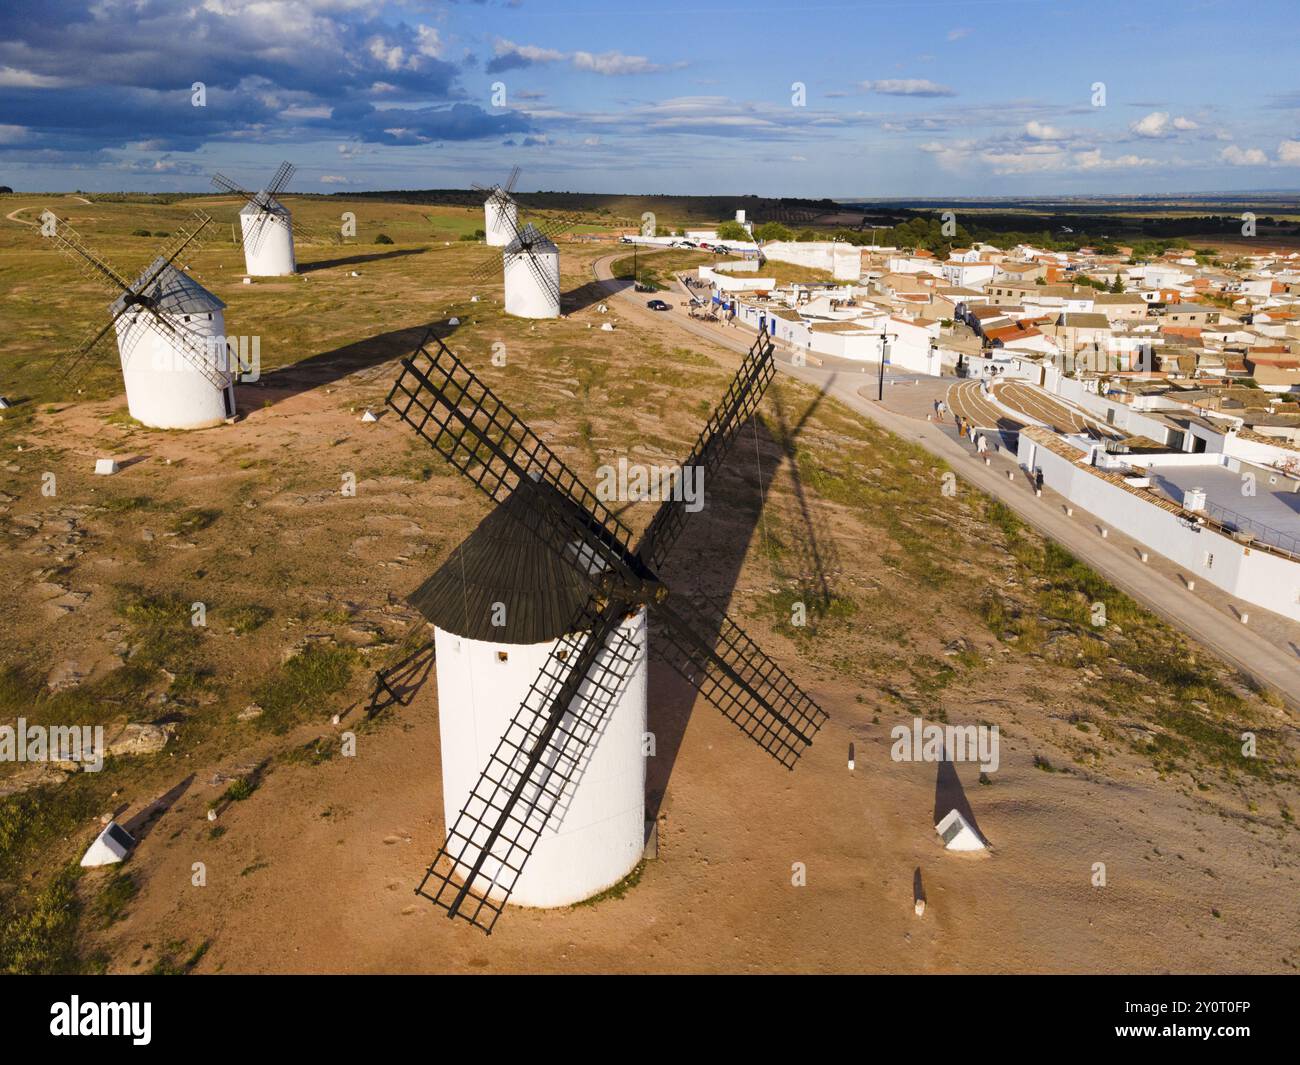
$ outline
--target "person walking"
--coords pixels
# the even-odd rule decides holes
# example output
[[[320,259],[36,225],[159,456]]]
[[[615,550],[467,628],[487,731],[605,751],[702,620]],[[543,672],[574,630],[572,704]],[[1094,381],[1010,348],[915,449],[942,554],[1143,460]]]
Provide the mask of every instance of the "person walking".
[[[987,440],[985,435],[981,433],[978,437],[976,446],[978,454],[983,455],[987,452]]]

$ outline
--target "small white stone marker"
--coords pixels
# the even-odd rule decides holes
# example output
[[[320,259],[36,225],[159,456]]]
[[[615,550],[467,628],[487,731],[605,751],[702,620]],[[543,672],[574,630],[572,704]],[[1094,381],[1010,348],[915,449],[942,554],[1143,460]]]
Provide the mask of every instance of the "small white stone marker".
[[[1104,538],[1108,538],[1108,530],[1106,527],[1102,527],[1100,531],[1100,535]]]
[[[357,277],[361,276],[359,272],[357,271],[351,271],[350,274],[351,277]]]
[[[91,845],[79,863],[83,867],[95,867],[119,863],[125,858],[135,843],[135,839],[114,821],[110,821]]]
[[[1187,590],[1193,591],[1195,587],[1195,580],[1187,579],[1186,584]]]
[[[479,296],[475,295],[472,295],[470,301],[473,302],[479,302]]]
[[[601,331],[614,331],[614,326],[610,322],[606,322],[601,325]]]
[[[118,463],[112,459],[97,459],[96,462],[94,472],[97,475],[109,476],[115,474],[119,471]]]
[[[247,276],[242,278],[242,284],[248,285],[252,285],[252,278]]]
[[[953,808],[935,827],[943,840],[946,849],[961,851],[976,851],[985,849],[985,843],[959,812]]]
[[[336,713],[332,717],[332,724],[337,725],[340,723],[340,715]]]
[[[1248,623],[1249,613],[1244,612],[1240,614],[1240,621],[1243,625]]]
[[[216,821],[218,816],[217,812],[215,808],[210,808],[207,812],[207,820],[212,822]]]
[[[917,917],[923,916],[926,906],[926,902],[923,897],[919,897],[915,900],[914,907],[914,912]]]
[[[1141,562],[1146,563],[1149,561],[1149,556],[1147,552],[1144,551],[1140,553],[1140,558]]]
[[[1073,516],[1074,511],[1072,507],[1067,506],[1065,509],[1067,516]]]
[[[12,405],[10,401],[6,397],[0,396],[0,409],[10,409]]]
[[[449,325],[457,326],[461,323],[458,317],[451,317],[448,322]]]
[[[1035,492],[1036,497],[1041,498],[1042,494],[1042,490],[1036,487]]]
[[[849,744],[848,757],[848,770],[853,771],[855,767],[855,748],[852,742]]]
[[[372,423],[378,421],[378,418],[371,410],[367,409],[360,420],[364,423]]]
[[[1014,480],[1014,471],[1007,471],[1007,476],[1008,480]]]

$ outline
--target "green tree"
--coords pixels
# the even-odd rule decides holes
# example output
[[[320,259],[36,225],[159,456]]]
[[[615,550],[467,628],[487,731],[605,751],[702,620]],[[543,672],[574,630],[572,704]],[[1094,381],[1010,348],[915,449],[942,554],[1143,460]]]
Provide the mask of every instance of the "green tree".
[[[793,233],[789,228],[778,222],[767,222],[755,227],[755,235],[758,240],[765,241],[788,241],[793,239]]]
[[[748,239],[748,234],[741,224],[733,220],[729,220],[718,225],[717,232],[719,239],[726,240],[744,240]]]

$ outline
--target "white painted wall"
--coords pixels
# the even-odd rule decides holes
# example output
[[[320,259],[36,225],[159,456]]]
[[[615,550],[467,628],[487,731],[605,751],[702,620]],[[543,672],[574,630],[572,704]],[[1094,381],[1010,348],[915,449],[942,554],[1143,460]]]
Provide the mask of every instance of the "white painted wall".
[[[550,279],[548,284],[543,284],[528,261],[527,253],[503,254],[504,270],[505,312],[514,316],[535,319],[554,318],[560,315],[560,306],[558,297],[560,278],[558,249],[537,245],[531,254],[544,276]]]
[[[763,254],[767,259],[831,272],[836,280],[858,281],[861,276],[861,251],[858,247],[842,242],[825,241],[816,242],[774,241],[763,246]]]
[[[555,907],[578,902],[618,882],[634,868],[643,854],[645,767],[642,745],[647,725],[647,677],[644,651],[607,717],[598,740],[589,750],[589,759],[562,802],[563,812],[542,834],[515,887],[510,901],[524,906]],[[435,635],[445,822],[453,824],[498,742],[552,650],[553,644],[511,645],[469,640],[438,629]],[[646,648],[646,615],[643,609],[621,627],[623,632]],[[506,662],[498,661],[499,650],[509,655]]]
[[[1257,549],[1250,548],[1206,527],[1190,528],[1181,518],[1096,475],[1090,468],[1072,462],[1033,441],[1027,434],[1021,433],[1018,456],[1020,465],[1029,471],[1042,470],[1045,485],[1110,526],[1143,543],[1183,568],[1189,578],[1207,581],[1243,601],[1268,609],[1300,622],[1300,563]]]
[[[215,346],[210,353],[211,363],[221,371],[226,386],[218,389],[160,333],[145,323],[146,313],[136,308],[120,316],[115,325],[130,416],[148,426],[163,429],[200,429],[218,425],[235,412],[233,385],[229,367]],[[199,338],[225,337],[224,315],[220,309],[209,313],[167,317]]]
[[[246,207],[240,217],[246,263],[246,271],[249,276],[282,276],[296,274],[296,261],[289,213],[283,207],[267,215],[263,223],[258,224],[259,213]]]
[[[516,239],[518,210],[517,205],[513,200],[490,197],[484,204],[486,245],[494,247],[504,247]]]

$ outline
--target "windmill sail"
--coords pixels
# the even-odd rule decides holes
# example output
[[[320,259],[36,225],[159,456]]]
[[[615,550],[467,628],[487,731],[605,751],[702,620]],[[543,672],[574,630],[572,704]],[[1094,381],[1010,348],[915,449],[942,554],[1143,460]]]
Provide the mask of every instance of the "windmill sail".
[[[622,621],[647,606],[661,612],[668,662],[764,750],[791,769],[827,716],[719,607],[704,610],[668,593],[651,564],[665,560],[684,527],[684,513],[662,508],[636,552],[629,551],[629,532],[513,412],[491,393],[437,337],[435,353],[427,350],[431,334],[404,366],[387,401],[407,423],[499,506],[510,500],[509,517],[546,545],[593,588],[590,598],[564,629],[454,821],[449,817],[448,835],[417,892],[490,934],[538,842],[579,773],[623,684],[643,651],[621,628]],[[759,338],[687,460],[708,470],[717,469],[742,423],[753,414],[773,374],[770,340]],[[526,493],[531,506],[519,508],[517,493]]]

